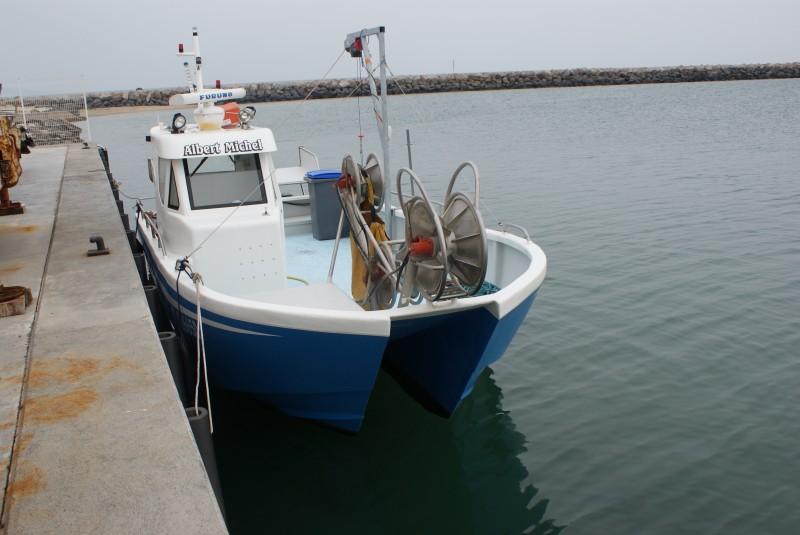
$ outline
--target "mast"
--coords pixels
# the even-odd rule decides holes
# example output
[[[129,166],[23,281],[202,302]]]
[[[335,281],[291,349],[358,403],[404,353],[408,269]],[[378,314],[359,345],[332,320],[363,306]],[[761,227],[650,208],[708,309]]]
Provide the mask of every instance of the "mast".
[[[350,52],[351,57],[360,57],[363,64],[368,74],[368,80],[381,146],[384,180],[387,185],[380,211],[386,226],[387,234],[391,239],[393,235],[393,226],[391,216],[391,190],[389,186],[390,169],[389,150],[390,128],[388,121],[387,89],[385,51],[385,27],[381,26],[348,34],[345,43],[345,49]],[[375,79],[375,71],[367,38],[374,35],[378,36],[379,80],[380,94]]]
[[[197,27],[193,27],[192,31],[194,51],[185,52],[182,44],[179,45],[179,49],[178,56],[191,56],[195,57],[195,78],[196,88],[194,92],[202,92],[204,88],[203,84],[202,69],[202,60],[200,54],[199,37]],[[198,109],[202,108],[201,105],[198,101]]]
[[[219,81],[217,81],[216,90],[205,90],[203,82],[202,64],[197,27],[193,27],[193,41],[194,51],[184,51],[184,45],[179,43],[178,56],[195,56],[195,75],[196,87],[193,91],[190,85],[189,94],[176,94],[171,96],[169,100],[170,105],[197,105],[194,115],[196,121],[201,130],[209,130],[221,128],[224,120],[225,112],[221,107],[216,106],[216,101],[245,97],[245,92],[244,88],[221,89]],[[188,65],[183,63],[189,78]]]

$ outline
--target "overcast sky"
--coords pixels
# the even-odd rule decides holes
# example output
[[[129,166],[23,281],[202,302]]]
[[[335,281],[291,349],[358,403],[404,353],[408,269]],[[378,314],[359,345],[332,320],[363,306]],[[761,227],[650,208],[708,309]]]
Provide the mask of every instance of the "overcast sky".
[[[372,0],[367,2],[236,0],[205,1],[141,0],[127,3],[116,0],[1,0],[3,18],[2,42],[6,49],[0,61],[0,81],[5,87],[2,96],[16,95],[17,77],[33,89],[42,85],[67,86],[83,74],[87,91],[184,86],[183,61],[174,55],[180,41],[191,47],[191,26],[198,26],[207,82],[220,78],[223,83],[316,80],[338,59],[346,33],[383,24],[387,29],[387,61],[394,74],[419,74],[592,67],[646,67],[713,64],[772,63],[800,61],[800,0],[450,0]],[[329,77],[350,77],[356,74],[355,61],[342,57]]]

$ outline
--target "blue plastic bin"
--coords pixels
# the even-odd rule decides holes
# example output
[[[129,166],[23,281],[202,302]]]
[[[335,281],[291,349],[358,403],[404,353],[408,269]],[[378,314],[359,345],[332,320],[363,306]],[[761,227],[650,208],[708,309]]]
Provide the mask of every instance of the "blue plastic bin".
[[[307,172],[305,179],[309,186],[313,237],[318,240],[335,239],[341,210],[339,197],[335,185],[341,175],[340,170],[318,170]],[[345,217],[342,237],[347,237],[350,231],[348,222]]]

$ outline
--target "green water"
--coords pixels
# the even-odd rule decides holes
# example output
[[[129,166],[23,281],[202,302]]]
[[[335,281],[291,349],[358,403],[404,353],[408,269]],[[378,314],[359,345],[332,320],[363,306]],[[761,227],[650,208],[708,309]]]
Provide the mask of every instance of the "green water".
[[[399,97],[390,101],[390,123],[394,126],[393,166],[406,165],[405,128],[411,129],[414,166],[433,198],[440,198],[451,173],[462,160],[473,159],[481,169],[484,220],[523,224],[548,255],[548,276],[531,311],[505,356],[481,377],[472,396],[446,421],[423,410],[389,377],[381,374],[359,436],[348,436],[276,414],[247,398],[222,392],[214,394],[215,442],[231,533],[503,533],[794,534],[800,525],[800,236],[800,80],[507,91]],[[258,124],[278,124],[279,164],[293,166],[298,142],[316,151],[326,167],[337,167],[344,153],[358,154],[358,102],[327,102],[259,105]],[[147,195],[144,132],[119,129],[150,124],[150,117],[103,117],[91,124],[97,142],[108,146],[115,175],[128,192]],[[378,145],[366,100],[360,104],[367,153]]]

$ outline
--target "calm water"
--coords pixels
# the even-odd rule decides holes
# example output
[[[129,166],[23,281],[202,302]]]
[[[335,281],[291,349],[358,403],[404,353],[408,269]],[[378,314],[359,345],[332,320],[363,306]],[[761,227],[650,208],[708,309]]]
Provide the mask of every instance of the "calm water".
[[[390,101],[394,166],[407,164],[405,129],[412,131],[413,165],[437,200],[457,163],[470,158],[481,167],[484,220],[523,224],[549,256],[548,277],[531,312],[504,358],[480,378],[473,394],[448,421],[432,415],[414,403],[388,376],[380,375],[361,434],[348,436],[281,416],[244,397],[217,392],[214,399],[217,452],[230,528],[233,533],[567,533],[572,534],[647,533],[794,534],[800,529],[800,187],[800,80],[534,90],[400,97]],[[276,126],[280,164],[293,165],[298,142],[316,150],[325,166],[337,168],[345,152],[357,154],[360,110],[367,152],[378,145],[366,100],[259,105],[258,123]],[[129,195],[149,195],[144,159],[150,153],[143,139],[153,114],[93,118],[93,139],[109,148],[113,172]]]

